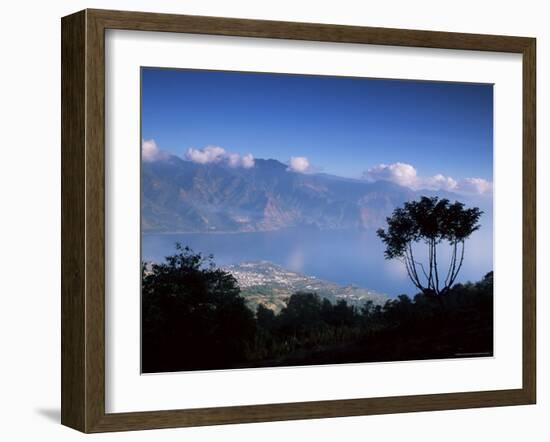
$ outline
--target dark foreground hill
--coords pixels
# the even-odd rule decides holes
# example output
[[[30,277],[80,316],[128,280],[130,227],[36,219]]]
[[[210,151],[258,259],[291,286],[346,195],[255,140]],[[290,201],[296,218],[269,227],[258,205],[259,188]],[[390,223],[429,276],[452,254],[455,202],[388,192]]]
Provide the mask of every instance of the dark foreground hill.
[[[443,295],[423,293],[410,297],[401,295],[380,306],[368,301],[361,306],[348,304],[344,298],[334,303],[320,296],[313,290],[293,293],[278,313],[260,304],[255,311],[249,308],[236,280],[230,273],[215,267],[211,261],[181,246],[175,255],[168,257],[165,263],[153,265],[142,272],[142,370],[147,373],[175,371],[241,368],[432,359],[491,356],[493,352],[493,273],[489,273],[478,283],[457,284]]]

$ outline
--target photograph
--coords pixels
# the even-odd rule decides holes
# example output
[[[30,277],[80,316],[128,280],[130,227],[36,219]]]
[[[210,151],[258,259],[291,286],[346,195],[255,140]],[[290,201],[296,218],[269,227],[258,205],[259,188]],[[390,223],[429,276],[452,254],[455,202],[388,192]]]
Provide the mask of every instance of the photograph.
[[[141,374],[207,370],[224,370],[494,357],[493,314],[493,84],[299,74],[182,69],[141,66],[141,204],[141,260],[140,264],[141,286]]]

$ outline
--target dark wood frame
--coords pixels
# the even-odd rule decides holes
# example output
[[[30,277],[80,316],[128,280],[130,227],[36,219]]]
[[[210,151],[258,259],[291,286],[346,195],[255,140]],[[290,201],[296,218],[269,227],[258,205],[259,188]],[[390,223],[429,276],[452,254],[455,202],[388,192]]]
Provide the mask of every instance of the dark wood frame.
[[[100,10],[86,10],[62,18],[62,367],[62,423],[84,432],[97,432],[315,418],[528,404],[536,402],[536,164],[535,150],[536,136],[536,42],[534,38],[316,24]],[[339,400],[162,411],[153,411],[109,414],[105,412],[105,303],[104,299],[105,193],[105,173],[104,169],[105,135],[104,33],[105,29],[121,29],[317,41],[518,53],[523,55],[523,385],[520,389]]]

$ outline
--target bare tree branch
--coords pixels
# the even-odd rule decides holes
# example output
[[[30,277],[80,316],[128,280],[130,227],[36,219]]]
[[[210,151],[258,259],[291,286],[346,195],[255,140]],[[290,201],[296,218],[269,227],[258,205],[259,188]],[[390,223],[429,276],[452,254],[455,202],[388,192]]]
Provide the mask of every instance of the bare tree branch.
[[[465,242],[463,239],[461,242],[462,249],[461,250],[461,256],[458,267],[457,267],[451,280],[448,286],[451,287],[454,283],[462,266],[464,258]]]
[[[449,264],[449,268],[445,279],[445,284],[446,288],[448,286],[448,282],[456,263],[456,259],[457,243],[456,241],[453,241],[453,251],[451,255],[451,260]]]
[[[438,295],[440,293],[439,290],[439,279],[437,263],[437,245],[435,239],[432,240],[433,244],[433,259],[434,263],[435,279],[435,291]]]
[[[415,286],[420,290],[424,290],[422,286],[414,277],[411,272],[409,263],[407,255],[403,257],[403,261],[405,264],[406,270],[409,277]]]
[[[412,272],[416,280],[417,284],[421,287],[422,287],[422,285],[419,278],[415,263],[411,242],[410,241],[408,245],[409,253],[409,257],[410,261],[409,264],[412,270]],[[405,253],[407,256],[407,252],[405,249]]]

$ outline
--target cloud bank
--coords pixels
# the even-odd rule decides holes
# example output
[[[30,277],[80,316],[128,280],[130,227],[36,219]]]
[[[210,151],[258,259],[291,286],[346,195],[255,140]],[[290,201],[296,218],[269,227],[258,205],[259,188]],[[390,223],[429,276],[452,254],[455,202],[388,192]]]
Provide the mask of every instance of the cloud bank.
[[[218,146],[208,146],[202,149],[189,148],[185,154],[185,158],[190,161],[201,164],[205,164],[219,162],[223,159],[226,154],[225,149]]]
[[[460,187],[463,191],[467,193],[482,194],[487,194],[492,193],[493,187],[492,182],[487,181],[481,178],[466,178],[460,182]]]
[[[237,167],[250,168],[254,166],[255,162],[254,158],[250,153],[243,156],[237,153],[227,152],[224,148],[217,146],[207,146],[201,149],[189,148],[185,154],[185,158],[190,161],[200,164],[219,163],[223,162],[230,166],[235,168]]]
[[[289,170],[296,172],[303,173],[305,173],[311,171],[311,166],[309,160],[305,157],[297,156],[299,157],[290,157],[289,161],[288,162],[289,166]]]
[[[397,162],[392,164],[380,164],[367,170],[363,175],[363,178],[371,182],[380,181],[388,181],[415,190],[425,189],[430,190],[443,190],[466,194],[470,194],[483,195],[492,193],[492,183],[481,178],[466,178],[459,180],[440,174],[424,177],[419,175],[415,167],[406,163]]]
[[[224,162],[231,167],[237,167],[250,168],[255,166],[255,159],[251,154],[241,155],[237,153],[227,152],[224,148],[217,146],[207,146],[201,149],[189,148],[184,155],[185,159],[195,163],[202,164],[217,163]],[[142,160],[145,162],[151,162],[165,160],[171,157],[169,153],[160,149],[154,139],[142,140]]]
[[[161,160],[168,158],[169,154],[159,149],[154,139],[150,140],[142,140],[142,161],[147,162],[151,162]]]

